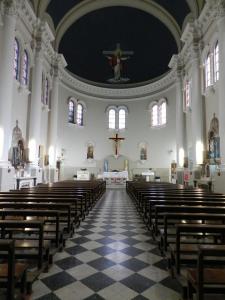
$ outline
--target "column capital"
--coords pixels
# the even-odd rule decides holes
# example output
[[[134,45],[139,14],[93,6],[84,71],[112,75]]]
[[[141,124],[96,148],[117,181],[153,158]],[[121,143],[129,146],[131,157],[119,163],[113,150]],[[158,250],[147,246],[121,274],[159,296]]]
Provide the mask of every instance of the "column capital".
[[[4,0],[4,13],[7,15],[13,16],[17,16],[18,12],[18,8],[19,8],[20,1],[12,0]]]
[[[225,0],[218,0],[217,3],[216,11],[216,15],[218,20],[225,17]]]

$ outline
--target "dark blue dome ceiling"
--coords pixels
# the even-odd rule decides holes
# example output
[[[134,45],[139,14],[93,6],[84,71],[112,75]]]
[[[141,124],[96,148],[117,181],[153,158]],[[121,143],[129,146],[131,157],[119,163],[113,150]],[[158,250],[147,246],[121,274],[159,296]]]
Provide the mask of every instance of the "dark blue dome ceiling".
[[[168,64],[173,54],[178,52],[177,44],[174,37],[169,29],[157,18],[145,12],[135,8],[118,6],[113,6],[93,11],[85,15],[72,24],[64,34],[59,45],[59,52],[63,54],[68,64],[67,69],[75,75],[83,79],[98,83],[119,83],[136,84],[145,82],[153,79],[163,74],[168,71]],[[174,19],[181,30],[184,19],[191,11],[189,6],[185,0],[157,0],[155,2],[166,10]],[[51,17],[56,29],[63,17],[74,7],[85,0],[51,0],[46,11]],[[103,51],[115,50],[118,42],[122,51],[130,50],[134,53],[130,55],[128,60],[126,55],[121,57],[121,51],[118,52],[120,61],[119,67],[115,68],[115,58],[111,55],[104,55]],[[119,71],[120,78],[125,80],[115,80],[115,70]],[[194,0],[195,2],[204,0]]]

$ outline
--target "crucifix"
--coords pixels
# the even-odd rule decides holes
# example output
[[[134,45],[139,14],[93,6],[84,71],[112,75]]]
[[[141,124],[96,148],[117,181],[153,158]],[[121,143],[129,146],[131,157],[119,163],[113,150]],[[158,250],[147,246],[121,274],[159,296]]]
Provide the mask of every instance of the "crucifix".
[[[119,137],[117,132],[115,137],[113,137],[109,138],[109,139],[114,141],[115,143],[115,155],[117,158],[118,154],[118,150],[119,142],[123,140],[125,140],[125,138]]]
[[[114,78],[109,79],[108,81],[112,83],[119,83],[129,81],[129,78],[123,78],[121,75],[122,66],[122,62],[129,59],[132,54],[133,56],[134,52],[132,51],[123,51],[120,47],[120,43],[117,43],[116,48],[115,50],[111,51],[103,51],[103,53],[108,59],[111,67],[112,67],[114,74]]]

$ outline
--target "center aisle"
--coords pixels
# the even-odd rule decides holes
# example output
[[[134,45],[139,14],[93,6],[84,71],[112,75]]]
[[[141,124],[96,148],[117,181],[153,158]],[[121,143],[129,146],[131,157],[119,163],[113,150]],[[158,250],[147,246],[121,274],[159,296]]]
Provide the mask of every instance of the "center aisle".
[[[73,238],[67,241],[66,247],[63,252],[57,253],[54,257],[54,263],[49,272],[41,275],[39,280],[33,285],[34,291],[31,299],[51,300],[106,299],[113,300],[140,299],[163,300],[176,300],[180,299],[179,289],[175,281],[171,278],[166,270],[166,262],[159,254],[156,244],[152,242],[150,234],[145,227],[136,210],[132,202],[126,193],[125,189],[113,189],[105,191],[106,193],[77,230]]]

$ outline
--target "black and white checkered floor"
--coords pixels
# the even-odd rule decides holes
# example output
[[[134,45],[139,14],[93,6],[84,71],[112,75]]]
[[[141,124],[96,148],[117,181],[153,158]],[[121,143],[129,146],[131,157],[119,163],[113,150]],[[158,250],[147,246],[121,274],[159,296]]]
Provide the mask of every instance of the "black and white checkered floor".
[[[180,291],[176,281],[170,277],[166,269],[167,263],[160,255],[157,249],[157,245],[152,242],[150,234],[146,229],[138,215],[135,208],[126,193],[125,189],[114,189],[107,192],[77,230],[73,238],[67,241],[67,245],[63,252],[57,253],[54,257],[54,263],[49,272],[41,275],[39,280],[34,283],[32,299],[47,300],[55,300],[102,299],[117,300],[140,299],[163,300],[176,300],[180,299]]]

